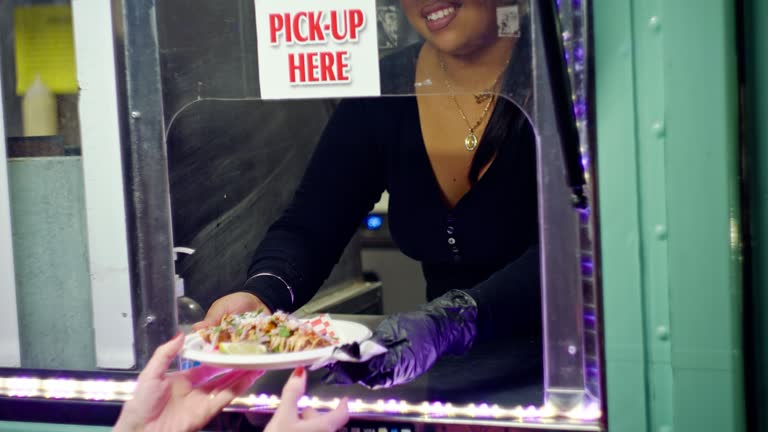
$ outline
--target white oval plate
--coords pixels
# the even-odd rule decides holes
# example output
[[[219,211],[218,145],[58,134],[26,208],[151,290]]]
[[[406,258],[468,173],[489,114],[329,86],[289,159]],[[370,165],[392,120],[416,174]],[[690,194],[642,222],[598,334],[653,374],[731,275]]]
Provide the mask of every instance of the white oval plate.
[[[333,350],[337,346],[354,342],[361,342],[369,338],[373,333],[365,326],[355,322],[339,320],[331,320],[331,329],[339,340],[336,345],[317,349],[297,352],[285,353],[243,354],[223,354],[206,350],[206,344],[197,333],[186,335],[182,357],[215,367],[257,370],[269,370],[290,369],[301,366],[307,366],[332,354]]]

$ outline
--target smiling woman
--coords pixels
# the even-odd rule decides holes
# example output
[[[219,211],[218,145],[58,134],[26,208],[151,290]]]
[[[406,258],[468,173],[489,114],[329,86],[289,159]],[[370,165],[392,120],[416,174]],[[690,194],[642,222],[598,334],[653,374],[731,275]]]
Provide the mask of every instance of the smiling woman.
[[[522,39],[499,36],[496,2],[476,0],[457,2],[402,0],[402,11],[423,40],[381,60],[382,94],[407,94],[415,90],[415,97],[343,100],[330,119],[291,203],[257,246],[246,282],[212,304],[204,324],[217,325],[223,315],[260,309],[293,311],[305,305],[315,295],[355,231],[385,189],[389,194],[389,224],[393,238],[404,253],[422,264],[428,303],[417,312],[385,318],[373,337],[390,350],[364,366],[334,367],[330,381],[361,383],[377,387],[398,385],[415,380],[445,354],[465,354],[478,340],[477,349],[482,350],[481,340],[523,340],[530,354],[540,349],[541,318],[538,237],[535,134],[524,110],[529,108],[531,65],[529,35]],[[540,354],[518,366],[518,372],[540,369]],[[506,199],[506,185],[516,185],[516,199]],[[503,322],[510,330],[500,331],[500,320],[511,312],[515,312]],[[402,340],[407,340],[412,349],[403,350]],[[498,95],[514,95],[514,102]],[[402,85],[391,78],[396,76],[403,78]],[[429,86],[414,87],[419,81]]]
[[[498,38],[496,26],[496,11],[497,5],[495,1],[480,0],[448,1],[441,0],[424,2],[416,0],[401,0],[401,7],[408,20],[415,29],[431,45],[438,50],[448,55],[491,55],[487,48],[498,43],[504,45],[505,39]]]

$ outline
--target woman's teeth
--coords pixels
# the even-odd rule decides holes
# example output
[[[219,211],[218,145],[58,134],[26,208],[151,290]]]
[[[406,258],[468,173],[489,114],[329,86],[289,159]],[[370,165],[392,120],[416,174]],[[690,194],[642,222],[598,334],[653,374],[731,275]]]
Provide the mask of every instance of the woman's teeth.
[[[455,11],[455,7],[450,7],[448,8],[439,10],[428,15],[427,16],[427,20],[430,21],[435,21],[451,14]]]

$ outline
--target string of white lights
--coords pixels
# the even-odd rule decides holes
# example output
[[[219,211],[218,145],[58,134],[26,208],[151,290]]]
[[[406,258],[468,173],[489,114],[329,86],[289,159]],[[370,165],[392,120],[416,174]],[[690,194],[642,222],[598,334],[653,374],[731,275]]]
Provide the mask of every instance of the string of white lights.
[[[485,403],[456,406],[450,403],[434,402],[425,402],[415,404],[402,400],[379,400],[372,402],[356,399],[349,402],[350,412],[357,413],[414,414],[429,417],[507,419],[552,419],[563,418],[582,421],[592,421],[600,419],[602,414],[599,405],[581,406],[567,412],[559,412],[550,405],[506,408]],[[106,401],[123,401],[130,400],[136,385],[136,381],[92,380],[83,380],[64,378],[43,379],[31,377],[0,377],[0,396],[27,398],[35,398]],[[280,404],[279,396],[264,394],[252,394],[236,398],[232,405],[263,409],[274,409]],[[339,398],[327,399],[303,396],[298,403],[301,408],[310,407],[320,410],[333,409],[339,402]]]

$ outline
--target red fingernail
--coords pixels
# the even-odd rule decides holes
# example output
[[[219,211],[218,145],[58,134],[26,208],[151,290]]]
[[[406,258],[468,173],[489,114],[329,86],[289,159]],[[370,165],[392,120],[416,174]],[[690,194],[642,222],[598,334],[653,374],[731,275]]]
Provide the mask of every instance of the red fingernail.
[[[294,374],[297,377],[302,377],[304,373],[304,367],[299,367],[295,369]]]

